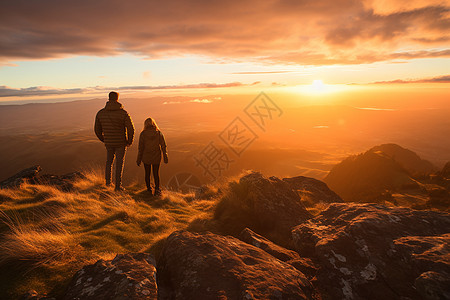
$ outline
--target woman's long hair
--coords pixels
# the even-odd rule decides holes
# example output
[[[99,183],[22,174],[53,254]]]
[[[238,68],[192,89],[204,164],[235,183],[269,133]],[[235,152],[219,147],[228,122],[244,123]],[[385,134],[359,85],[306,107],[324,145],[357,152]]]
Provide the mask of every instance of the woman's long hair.
[[[151,129],[153,129],[159,131],[159,127],[158,126],[154,120],[153,118],[147,118],[144,123],[144,130]]]

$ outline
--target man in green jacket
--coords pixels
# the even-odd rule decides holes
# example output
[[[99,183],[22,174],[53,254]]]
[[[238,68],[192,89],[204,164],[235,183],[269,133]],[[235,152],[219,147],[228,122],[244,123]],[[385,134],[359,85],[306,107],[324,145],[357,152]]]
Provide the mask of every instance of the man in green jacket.
[[[99,139],[104,143],[107,151],[107,155],[105,173],[106,185],[109,186],[111,182],[112,165],[116,156],[115,181],[115,191],[123,191],[122,182],[122,174],[124,162],[124,158],[126,153],[126,148],[132,145],[135,131],[133,123],[130,116],[123,108],[122,104],[118,102],[119,96],[118,92],[109,92],[109,100],[104,108],[99,111],[96,116],[94,128],[95,133]]]

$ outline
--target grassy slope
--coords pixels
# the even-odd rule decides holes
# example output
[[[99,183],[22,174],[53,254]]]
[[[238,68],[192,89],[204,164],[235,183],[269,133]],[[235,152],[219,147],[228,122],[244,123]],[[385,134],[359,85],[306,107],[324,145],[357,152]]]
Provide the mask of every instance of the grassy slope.
[[[0,190],[0,211],[1,215],[0,230],[2,236],[0,240],[0,299],[14,298],[30,289],[43,293],[58,294],[68,282],[73,274],[83,266],[101,259],[110,259],[118,253],[138,251],[157,252],[163,239],[175,230],[185,228],[195,220],[209,218],[212,213],[215,201],[194,199],[193,195],[185,195],[173,192],[164,192],[161,198],[153,198],[144,190],[136,186],[130,187],[127,193],[116,193],[102,185],[102,177],[94,172],[89,172],[86,179],[76,181],[74,192],[63,192],[51,186],[23,184],[20,189]]]

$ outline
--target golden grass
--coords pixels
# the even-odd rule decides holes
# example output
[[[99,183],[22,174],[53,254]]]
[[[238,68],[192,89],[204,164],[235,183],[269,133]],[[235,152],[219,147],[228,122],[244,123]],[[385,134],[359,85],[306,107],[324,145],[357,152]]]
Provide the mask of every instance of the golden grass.
[[[145,190],[136,185],[129,187],[126,193],[117,193],[103,185],[102,172],[91,170],[84,173],[85,178],[76,180],[73,191],[65,192],[51,186],[24,183],[20,188],[0,190],[0,231],[0,290],[0,298],[13,297],[30,289],[34,289],[41,293],[48,293],[56,286],[62,287],[78,269],[101,258],[110,260],[116,253],[149,251],[157,255],[165,238],[173,231],[188,228],[193,221],[201,219],[210,219],[216,201],[196,199],[194,194],[183,194],[164,190],[162,197],[151,197]],[[8,277],[7,273],[10,268],[27,275],[20,280]]]

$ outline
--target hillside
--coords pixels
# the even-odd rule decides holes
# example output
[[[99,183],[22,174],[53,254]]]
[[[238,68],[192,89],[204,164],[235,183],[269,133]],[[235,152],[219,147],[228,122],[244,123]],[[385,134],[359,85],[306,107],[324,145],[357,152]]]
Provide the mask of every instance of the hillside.
[[[366,299],[392,298],[399,294],[415,299],[427,298],[430,291],[439,297],[448,295],[447,275],[450,263],[446,262],[442,246],[450,244],[450,215],[444,212],[422,211],[368,204],[345,203],[321,181],[301,176],[281,179],[251,172],[232,178],[221,184],[205,186],[194,192],[184,194],[174,191],[164,191],[161,197],[151,197],[141,185],[128,186],[125,193],[117,193],[103,186],[101,174],[93,171],[58,176],[41,174],[40,167],[33,167],[0,184],[1,235],[0,246],[0,299],[47,299],[51,297],[59,299],[198,299],[202,297],[214,299],[224,297],[231,299],[341,299],[345,298]],[[420,254],[420,267],[412,268],[417,262],[416,254]]]
[[[324,180],[330,187],[346,201],[381,203],[389,202],[393,205],[413,207],[417,209],[432,208],[438,203],[439,209],[448,210],[450,205],[450,194],[446,177],[438,174],[445,174],[439,170],[428,161],[421,159],[415,152],[394,144],[384,144],[373,148],[361,154],[348,157],[332,168]]]
[[[403,168],[407,170],[409,174],[414,175],[427,174],[439,170],[432,163],[419,157],[416,153],[408,149],[402,147],[396,144],[383,144],[372,148],[368,151],[375,153],[380,152],[387,156],[393,160]]]

